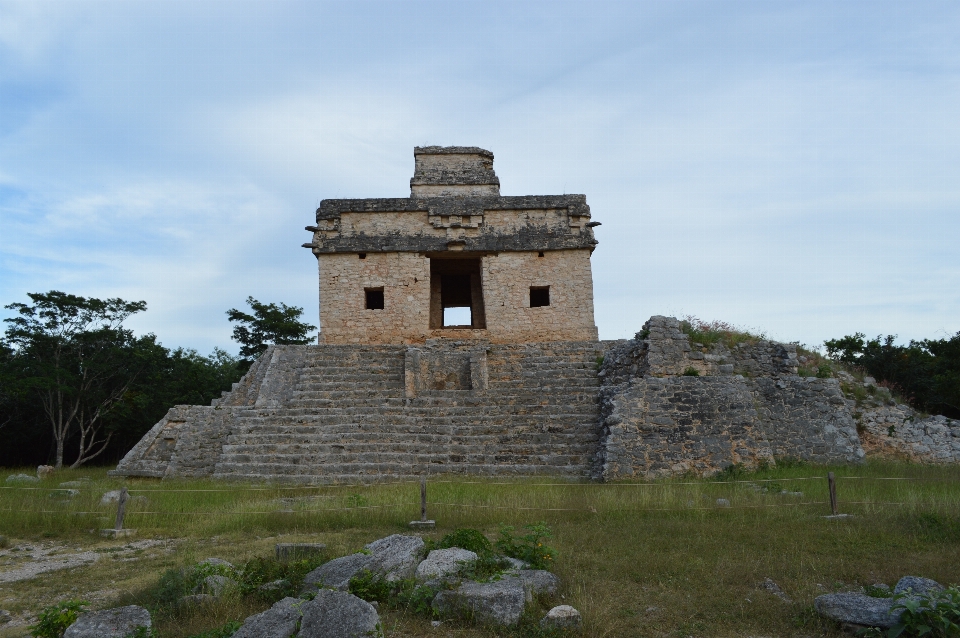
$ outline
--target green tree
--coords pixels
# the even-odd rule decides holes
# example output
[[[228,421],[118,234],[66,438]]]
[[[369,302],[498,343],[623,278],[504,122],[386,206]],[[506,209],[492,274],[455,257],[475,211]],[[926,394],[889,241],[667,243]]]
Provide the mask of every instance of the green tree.
[[[313,338],[307,335],[317,327],[299,321],[303,313],[303,308],[271,303],[262,303],[249,296],[246,301],[253,312],[253,316],[233,308],[227,311],[229,321],[239,323],[234,327],[232,338],[241,344],[240,356],[247,360],[248,364],[261,355],[267,348],[269,344],[284,345],[299,345],[311,343]]]
[[[51,428],[56,447],[55,467],[63,467],[65,446],[71,435],[77,440],[77,454],[73,468],[100,455],[108,446],[115,430],[104,427],[106,417],[119,405],[140,372],[146,365],[142,351],[156,351],[153,334],[139,339],[121,325],[128,317],[146,309],[145,301],[128,302],[118,298],[103,300],[51,291],[47,293],[28,293],[33,305],[16,303],[5,306],[20,315],[4,320],[9,324],[5,334],[10,353],[4,367],[12,395],[30,395],[38,399],[44,416]]]
[[[950,339],[911,341],[906,345],[895,345],[896,335],[866,339],[864,333],[857,333],[834,340],[829,340],[824,343],[830,357],[860,367],[872,376],[894,387],[917,409],[932,413],[941,413],[954,418],[960,418],[960,331]]]

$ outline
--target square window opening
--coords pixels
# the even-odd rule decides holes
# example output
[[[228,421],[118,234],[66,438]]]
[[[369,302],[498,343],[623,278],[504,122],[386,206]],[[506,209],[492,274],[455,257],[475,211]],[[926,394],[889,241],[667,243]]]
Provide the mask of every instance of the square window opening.
[[[535,286],[530,288],[530,308],[539,307],[543,307],[550,306],[549,286]]]
[[[366,253],[358,253],[358,256],[360,260],[366,259]]]
[[[365,293],[366,309],[371,310],[380,310],[384,309],[384,290],[382,286],[378,288],[366,288]]]

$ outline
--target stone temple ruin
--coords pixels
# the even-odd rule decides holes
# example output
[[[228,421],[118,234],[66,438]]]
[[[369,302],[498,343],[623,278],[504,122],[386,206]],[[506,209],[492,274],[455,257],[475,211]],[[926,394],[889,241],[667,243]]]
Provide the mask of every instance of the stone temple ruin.
[[[583,195],[501,197],[490,151],[471,147],[417,147],[409,198],[324,200],[317,211],[310,248],[318,260],[321,329],[317,346],[270,346],[238,384],[210,406],[176,406],[124,457],[114,474],[162,478],[211,476],[216,478],[316,482],[379,480],[431,473],[514,476],[546,475],[605,480],[694,472],[708,475],[737,462],[748,467],[786,457],[822,462],[860,462],[864,455],[850,403],[844,399],[837,380],[798,377],[796,346],[763,341],[733,349],[691,343],[674,318],[652,317],[634,340],[599,341],[594,320],[590,255],[596,247],[590,209]]]

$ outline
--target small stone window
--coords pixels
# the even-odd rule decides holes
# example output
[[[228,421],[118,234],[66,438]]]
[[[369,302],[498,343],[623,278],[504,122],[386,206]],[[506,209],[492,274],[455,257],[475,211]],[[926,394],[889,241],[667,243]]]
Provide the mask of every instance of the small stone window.
[[[366,309],[371,310],[380,310],[384,309],[384,287],[379,287],[377,288],[365,288]]]
[[[539,307],[543,307],[550,306],[549,286],[534,286],[530,288],[530,308]]]
[[[358,253],[358,256],[360,260],[366,259],[366,253]]]

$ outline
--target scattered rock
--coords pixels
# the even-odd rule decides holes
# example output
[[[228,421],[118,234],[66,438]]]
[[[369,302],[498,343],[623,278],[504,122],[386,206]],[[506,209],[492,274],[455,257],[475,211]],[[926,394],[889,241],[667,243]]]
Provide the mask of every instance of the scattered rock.
[[[531,602],[534,596],[543,595],[552,595],[556,593],[559,586],[559,578],[550,572],[545,570],[520,570],[516,572],[516,577],[520,580],[524,587],[527,602]]]
[[[8,623],[12,620],[12,614],[8,611],[4,610],[0,610],[0,625]]]
[[[18,474],[14,475],[9,475],[5,482],[14,484],[21,483],[37,483],[40,479],[34,476],[29,475],[25,474]]]
[[[913,576],[905,576],[898,581],[893,591],[894,595],[904,593],[911,589],[913,594],[924,594],[942,591],[944,587],[934,580],[926,578]]]
[[[546,628],[556,628],[563,629],[580,627],[582,621],[581,614],[574,607],[567,605],[561,605],[550,609],[540,622],[540,626]]]
[[[371,563],[372,556],[364,553],[357,553],[329,561],[307,574],[304,580],[304,590],[311,591],[321,586],[341,591],[346,591],[351,578],[365,568]]]
[[[234,588],[238,585],[237,581],[225,576],[219,575],[212,575],[206,577],[197,587],[196,593],[205,593],[216,597],[220,597],[229,590]]]
[[[432,604],[434,610],[440,615],[472,617],[480,623],[496,625],[513,625],[518,622],[523,612],[526,599],[525,587],[519,578],[509,577],[490,583],[478,583],[467,580],[454,590],[445,590],[438,593]]]
[[[49,497],[52,498],[69,499],[79,495],[80,494],[79,490],[75,489],[58,489],[50,492]]]
[[[298,638],[359,638],[378,635],[379,616],[376,610],[367,602],[349,593],[329,590],[320,590],[314,599],[301,605],[302,619]]]
[[[372,559],[367,568],[376,573],[380,574],[388,581],[395,581],[412,577],[424,554],[424,542],[420,537],[395,534],[373,542],[364,547],[371,553]]]
[[[789,603],[793,601],[790,598],[771,578],[767,577],[759,586],[759,588],[765,590],[781,599],[783,601]]]
[[[37,479],[44,479],[49,477],[54,473],[56,468],[53,466],[45,465],[41,465],[37,467]]]
[[[63,633],[63,638],[124,638],[141,627],[151,628],[151,620],[149,612],[145,608],[138,606],[127,606],[102,611],[83,614]]]
[[[457,574],[465,563],[475,562],[478,558],[477,554],[471,551],[455,547],[453,548],[434,550],[430,552],[426,559],[417,566],[415,576],[418,581],[422,582],[436,578],[444,578]]]
[[[722,507],[730,507],[731,504],[729,500],[725,498],[717,498],[716,501],[717,506]]]
[[[64,488],[78,488],[86,486],[89,481],[76,480],[74,481],[68,481],[59,483],[59,487]]]
[[[266,611],[247,617],[239,630],[231,638],[290,638],[296,630],[301,617],[300,606],[306,602],[301,599],[288,597],[276,603]]]
[[[305,559],[322,554],[326,549],[326,545],[321,543],[279,543],[275,545],[276,558],[281,561]]]
[[[892,598],[874,598],[861,593],[848,592],[822,595],[815,599],[815,607],[819,615],[839,622],[884,629],[891,627],[895,624],[896,618],[889,613],[893,602]]]

